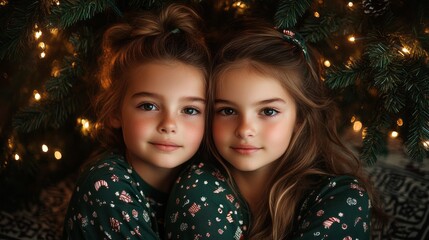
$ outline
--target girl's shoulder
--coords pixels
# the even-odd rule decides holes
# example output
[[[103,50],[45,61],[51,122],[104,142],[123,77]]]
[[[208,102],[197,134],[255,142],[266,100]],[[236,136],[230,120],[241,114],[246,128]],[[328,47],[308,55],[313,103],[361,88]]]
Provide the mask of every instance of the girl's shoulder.
[[[197,181],[197,182],[202,181],[208,184],[227,184],[227,174],[222,171],[221,168],[212,163],[204,161],[194,163],[190,164],[180,175],[177,181],[177,183],[181,182],[186,183]]]
[[[345,234],[340,238],[352,236],[359,236],[365,239],[369,236],[370,216],[371,203],[368,195],[362,184],[355,177],[344,175],[339,176],[322,176],[318,184],[313,187],[306,196],[303,201],[297,219],[297,231],[295,236],[299,236],[303,239],[309,239],[315,236],[327,237],[333,234]]]
[[[339,175],[337,176],[322,176],[316,185],[312,187],[307,196],[303,205],[314,203],[319,203],[325,201],[336,201],[340,199],[351,199],[355,198],[368,200],[368,195],[365,189],[358,179],[352,176],[346,175]]]

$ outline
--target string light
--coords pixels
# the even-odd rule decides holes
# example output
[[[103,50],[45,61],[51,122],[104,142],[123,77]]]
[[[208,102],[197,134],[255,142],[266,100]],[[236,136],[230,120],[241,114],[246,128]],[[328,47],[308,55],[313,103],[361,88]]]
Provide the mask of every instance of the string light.
[[[354,4],[352,3],[354,2],[348,2],[347,6],[351,8],[352,8]]]
[[[60,75],[60,69],[57,67],[53,67],[51,71],[51,76],[55,77],[59,77]]]
[[[350,120],[352,124],[356,119],[356,117],[354,116],[352,116],[351,120]]]
[[[429,150],[429,140],[425,140],[427,141],[422,141],[422,144],[425,149],[425,150]]]
[[[409,48],[408,48],[404,46],[405,47],[402,47],[401,51],[406,54],[410,54],[410,52]]]
[[[353,131],[358,132],[362,129],[362,123],[359,121],[355,121],[353,125]]]
[[[351,35],[352,36],[349,36],[348,40],[349,42],[353,42],[354,43],[356,39],[355,36]]]
[[[58,0],[53,0],[52,3],[58,6],[60,5],[60,1]]]
[[[38,45],[38,47],[39,47],[44,50],[46,47],[46,46],[44,42],[40,42]]]
[[[362,133],[362,139],[364,139],[366,137],[367,133],[367,128],[363,128]]]
[[[60,160],[62,157],[62,155],[60,151],[55,151],[54,154],[55,159]]]
[[[392,131],[390,134],[391,138],[397,138],[399,134],[397,131]]]
[[[41,37],[42,33],[42,32],[40,29],[38,32],[37,30],[34,34],[35,38],[38,39]]]
[[[58,28],[52,28],[49,30],[50,32],[53,36],[57,36],[58,34],[58,30],[59,32]]]
[[[16,155],[15,153],[14,158],[17,162],[20,158],[21,157],[17,154]]]
[[[42,151],[44,152],[48,152],[49,149],[47,145],[43,144],[42,147]]]
[[[81,124],[81,131],[83,135],[87,135],[91,132],[92,128],[92,125],[89,120],[88,120],[84,118],[78,118],[77,121],[80,126]]]
[[[317,11],[315,12],[314,13],[314,17],[319,18],[320,16],[320,15]]]
[[[400,117],[396,122],[398,126],[403,126],[403,121]]]
[[[33,94],[34,94],[34,98],[37,102],[38,101],[41,99],[41,96],[36,89],[35,91],[34,89]]]
[[[3,6],[7,5],[9,2],[6,0],[0,0],[0,5]]]
[[[325,68],[326,67],[330,67],[331,65],[331,64],[329,60],[325,60],[324,63]]]
[[[14,139],[10,138],[8,140],[8,147],[9,149],[13,149],[14,145],[13,140]]]
[[[236,9],[238,14],[243,14],[245,11],[249,6],[245,3],[241,1],[237,1],[232,4],[232,7]]]

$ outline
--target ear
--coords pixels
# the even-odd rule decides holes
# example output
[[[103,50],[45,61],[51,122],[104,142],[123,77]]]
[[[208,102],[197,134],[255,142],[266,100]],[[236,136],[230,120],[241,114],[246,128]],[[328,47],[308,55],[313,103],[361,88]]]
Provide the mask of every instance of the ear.
[[[119,116],[115,115],[111,115],[109,118],[109,122],[112,127],[115,128],[120,128],[122,127],[121,118],[120,120]]]

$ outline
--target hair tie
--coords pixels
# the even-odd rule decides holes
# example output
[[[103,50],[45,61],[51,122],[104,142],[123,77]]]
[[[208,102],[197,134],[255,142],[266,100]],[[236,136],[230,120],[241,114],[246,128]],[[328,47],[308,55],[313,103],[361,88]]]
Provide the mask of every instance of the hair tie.
[[[290,30],[283,29],[281,32],[282,32],[283,36],[283,40],[292,44],[299,47],[302,51],[307,62],[308,60],[309,62],[309,57],[308,50],[306,46],[304,38],[298,33],[296,33]]]
[[[180,33],[181,32],[179,28],[174,28],[174,29],[170,31],[170,33],[175,34]]]

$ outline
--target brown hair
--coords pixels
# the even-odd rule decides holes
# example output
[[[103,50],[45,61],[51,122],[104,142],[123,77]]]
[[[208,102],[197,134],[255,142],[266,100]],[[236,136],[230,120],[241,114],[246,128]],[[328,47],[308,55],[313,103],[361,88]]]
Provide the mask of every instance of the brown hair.
[[[195,10],[185,5],[171,4],[157,12],[147,12],[131,14],[121,23],[116,24],[107,29],[103,35],[102,46],[103,53],[101,60],[99,79],[101,88],[94,102],[94,108],[99,126],[94,133],[103,148],[125,150],[121,131],[112,127],[110,122],[113,114],[118,113],[127,87],[127,82],[125,77],[129,70],[137,65],[153,61],[172,60],[191,65],[202,70],[207,80],[210,57],[209,51],[203,36],[202,20]]]
[[[317,61],[311,57],[313,53],[310,48],[310,60],[306,60],[302,50],[299,46],[283,41],[283,35],[268,24],[258,20],[247,20],[240,31],[236,32],[220,49],[214,60],[212,80],[209,85],[208,108],[209,119],[214,117],[213,106],[216,88],[216,82],[229,68],[244,61],[253,69],[273,78],[278,79],[295,101],[297,112],[297,126],[287,150],[276,162],[276,169],[268,183],[267,191],[257,211],[253,216],[248,239],[286,239],[290,237],[295,226],[295,218],[299,209],[299,205],[310,189],[317,184],[317,175],[348,175],[356,177],[368,192],[373,206],[373,211],[379,211],[376,195],[364,172],[361,162],[344,145],[339,138],[336,130],[335,115],[335,107],[319,77]],[[208,135],[207,144],[211,152],[220,162],[227,172],[228,163],[224,160],[216,149],[212,136]],[[212,122],[208,120],[207,129],[212,129]],[[229,184],[235,189],[233,180]]]

